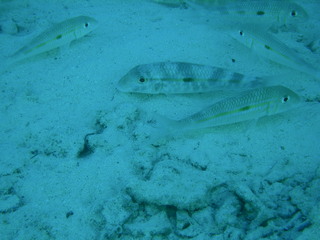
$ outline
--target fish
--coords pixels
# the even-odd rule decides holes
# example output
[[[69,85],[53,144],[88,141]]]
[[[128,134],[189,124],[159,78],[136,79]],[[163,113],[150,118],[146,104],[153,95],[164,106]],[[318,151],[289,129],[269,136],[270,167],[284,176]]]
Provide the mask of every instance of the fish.
[[[284,43],[277,38],[272,34],[268,32],[263,30],[257,25],[248,25],[244,24],[240,26],[238,26],[227,33],[234,39],[244,45],[258,55],[262,57],[271,61],[279,64],[299,71],[309,75],[318,79],[320,78],[320,70],[316,68],[302,58],[297,51],[289,47]]]
[[[23,47],[13,54],[10,59],[10,63],[17,62],[37,55],[63,46],[69,44],[73,41],[78,39],[88,34],[92,31],[97,27],[97,21],[93,18],[86,16],[79,16],[64,21],[56,24],[50,28],[41,33],[33,39]]]
[[[234,96],[226,98],[216,102],[209,106],[185,118],[178,120],[170,119],[160,116],[155,127],[161,130],[158,136],[153,136],[153,139],[158,139],[163,137],[179,135],[196,130],[210,129],[217,127],[225,126],[248,121],[255,121],[267,116],[271,116],[288,111],[298,106],[301,101],[300,96],[296,93],[288,88],[280,85],[265,87],[244,91]]]
[[[217,1],[191,0],[186,0],[187,3],[195,8],[199,8],[201,6],[213,13],[215,12],[220,13],[220,17],[225,16],[228,18],[233,18],[237,22],[245,20],[253,21],[255,22],[259,21],[268,24],[275,23],[279,25],[293,25],[306,22],[309,18],[308,14],[304,8],[296,3],[290,1],[272,0],[239,0],[237,1],[233,0],[223,1],[215,2]]]
[[[197,64],[185,62],[154,62],[156,63],[138,65],[133,68],[118,81],[117,87],[120,92],[127,92],[151,94],[174,94],[197,93],[211,92],[221,90],[243,90],[251,88],[261,87],[270,84],[270,79],[246,75],[223,68],[206,65]]]

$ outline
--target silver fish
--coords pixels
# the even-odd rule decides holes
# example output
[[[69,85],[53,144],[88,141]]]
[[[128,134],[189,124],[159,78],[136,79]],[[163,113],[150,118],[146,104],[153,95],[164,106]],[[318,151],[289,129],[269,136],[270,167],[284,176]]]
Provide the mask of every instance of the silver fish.
[[[265,31],[261,29],[259,25],[249,25],[243,24],[237,28],[239,29],[234,29],[229,35],[259,55],[263,57],[279,64],[284,65],[317,78],[320,78],[320,70],[315,68],[311,64],[307,62],[300,56],[298,52],[291,48],[290,48],[284,43],[278,39],[272,34]]]
[[[228,0],[223,3],[214,1],[202,0],[187,0],[188,4],[194,6],[196,2],[198,6],[202,6],[211,11],[212,12],[218,12],[222,16],[226,16],[229,18],[234,18],[237,22],[245,20],[245,19],[256,22],[258,21],[270,24],[271,23],[276,23],[279,25],[290,25],[305,22],[308,20],[308,13],[304,10],[302,6],[290,1],[272,0]]]
[[[263,117],[285,112],[297,106],[301,102],[298,94],[287,88],[282,86],[272,86],[270,87],[266,87],[248,90],[243,92],[238,95],[221,100],[206,108],[188,117],[178,120],[167,119],[163,117],[159,117],[158,124],[158,128],[162,129],[158,136],[154,137],[154,139],[158,139],[162,137],[170,135],[171,136],[179,135],[189,131],[214,128],[253,120],[257,120]]]
[[[42,53],[49,51],[67,44],[86,35],[96,28],[97,24],[96,20],[90,17],[84,16],[77,16],[79,17],[72,18],[59,23],[48,29],[37,36],[33,39],[27,44],[15,53],[11,58],[11,62],[19,61],[36,55]]]
[[[120,79],[117,86],[118,90],[125,92],[132,92],[152,94],[157,94],[161,93],[166,94],[176,94],[191,93],[210,92],[218,90],[243,89],[241,90],[259,87],[266,85],[268,81],[262,78],[245,75],[222,68],[204,65],[182,62],[159,62],[155,63],[139,65],[130,70],[125,76]]]

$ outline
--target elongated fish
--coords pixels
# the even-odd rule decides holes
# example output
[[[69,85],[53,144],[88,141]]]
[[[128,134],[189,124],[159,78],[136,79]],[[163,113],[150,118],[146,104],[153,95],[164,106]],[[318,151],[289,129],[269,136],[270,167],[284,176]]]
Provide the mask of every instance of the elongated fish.
[[[182,62],[155,62],[157,63],[139,65],[130,70],[127,74],[120,79],[117,88],[123,92],[132,92],[152,94],[157,94],[161,93],[166,94],[192,93],[209,92],[219,90],[240,89],[244,90],[244,89],[260,87],[266,85],[268,81],[262,78],[245,75],[222,68],[204,65]]]
[[[10,62],[15,62],[26,59],[33,56],[49,51],[67,44],[86,35],[96,28],[97,24],[96,20],[90,17],[84,16],[77,16],[79,17],[72,18],[59,23],[48,29],[37,36],[13,55]]]
[[[213,12],[219,12],[222,16],[226,16],[229,18],[235,18],[236,22],[242,21],[247,18],[248,19],[255,22],[258,21],[266,23],[277,23],[281,25],[290,25],[299,23],[304,22],[308,19],[308,15],[306,11],[299,5],[295,3],[290,1],[272,0],[228,0],[223,4],[221,0],[218,4],[214,1],[194,0],[186,0],[188,4],[194,6],[196,2],[196,4],[200,5]]]
[[[287,111],[297,106],[300,101],[300,97],[293,91],[283,86],[272,86],[270,87],[266,87],[248,90],[241,93],[239,95],[221,100],[206,108],[190,116],[180,120],[162,119],[159,120],[160,126],[166,130],[164,134],[174,134],[182,131],[195,130],[216,127],[252,120],[259,120],[261,117],[273,115]]]
[[[263,57],[279,64],[289,67],[317,78],[320,78],[320,70],[315,68],[311,64],[307,62],[300,56],[298,52],[293,49],[289,47],[270,33],[264,31],[257,25],[241,25],[241,26],[233,30],[230,36],[254,51],[254,52]]]

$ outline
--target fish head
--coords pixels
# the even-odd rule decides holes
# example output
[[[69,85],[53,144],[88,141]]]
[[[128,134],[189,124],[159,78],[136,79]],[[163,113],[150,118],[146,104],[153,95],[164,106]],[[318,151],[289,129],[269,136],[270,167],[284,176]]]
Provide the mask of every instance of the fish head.
[[[275,86],[274,89],[272,99],[270,102],[271,103],[269,107],[272,114],[275,114],[287,111],[298,106],[301,102],[301,99],[299,95],[291,90],[285,87],[281,86]]]
[[[231,29],[232,30],[228,32],[228,35],[233,39],[239,42],[245,46],[249,48],[252,48],[254,45],[254,39],[252,35],[251,35],[249,31],[247,31],[247,27],[245,26],[246,27],[241,26],[243,27],[239,27]]]
[[[119,91],[124,92],[137,92],[144,93],[148,91],[148,80],[144,74],[143,76],[139,70],[139,66],[132,68],[126,75],[124,75],[119,81],[117,87]]]
[[[138,65],[132,69],[125,75],[119,80],[117,87],[119,91],[124,92],[131,92],[142,93],[153,94],[160,93],[162,88],[163,88],[163,84],[159,81],[156,80],[153,76],[152,68],[148,68],[146,69],[145,65]]]
[[[97,28],[98,24],[97,20],[94,19],[94,18],[86,16],[81,16],[74,18],[75,25],[74,23],[74,33],[77,39],[78,38],[82,37],[88,34],[92,31]]]
[[[134,89],[134,83],[136,76],[134,69],[132,69],[119,80],[117,84],[117,89],[122,92],[132,92]]]
[[[287,7],[283,9],[284,10],[280,12],[279,21],[279,22],[283,23],[287,25],[292,25],[298,23],[306,22],[309,19],[308,14],[302,7],[295,3],[291,3],[293,2],[289,3]]]

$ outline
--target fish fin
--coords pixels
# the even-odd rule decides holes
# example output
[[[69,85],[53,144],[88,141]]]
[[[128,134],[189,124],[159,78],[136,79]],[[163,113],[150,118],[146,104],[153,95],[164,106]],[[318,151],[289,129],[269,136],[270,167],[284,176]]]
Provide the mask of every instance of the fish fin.
[[[185,127],[180,123],[174,120],[165,117],[161,115],[155,114],[156,122],[152,123],[153,131],[149,135],[149,137],[151,144],[159,144],[167,142],[172,139],[189,138],[194,138],[205,135],[210,134],[223,134],[246,133],[256,127],[259,119],[253,119],[245,121],[229,124],[218,126],[196,129]]]
[[[253,119],[254,120],[250,120],[223,125],[211,127],[209,127],[201,129],[191,130],[187,131],[184,135],[188,137],[195,137],[200,135],[215,134],[231,134],[240,133],[242,134],[247,132],[255,127],[257,123],[257,120]]]

